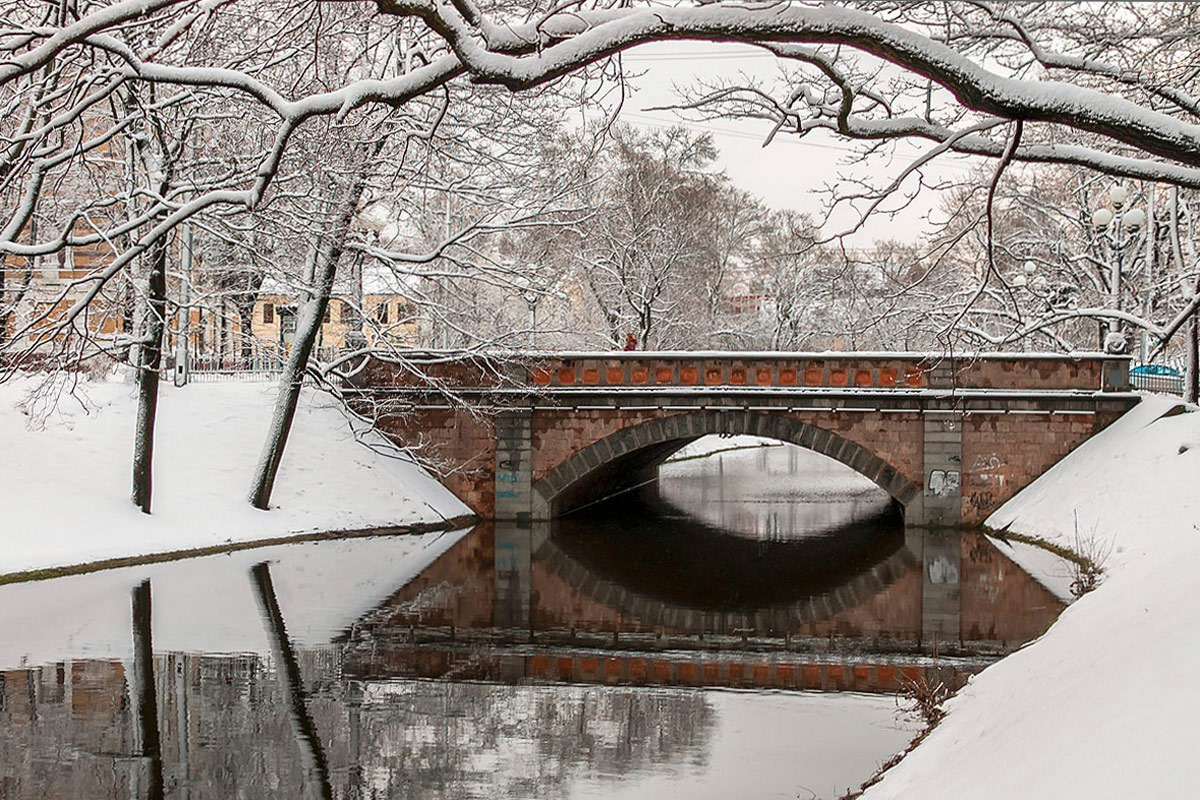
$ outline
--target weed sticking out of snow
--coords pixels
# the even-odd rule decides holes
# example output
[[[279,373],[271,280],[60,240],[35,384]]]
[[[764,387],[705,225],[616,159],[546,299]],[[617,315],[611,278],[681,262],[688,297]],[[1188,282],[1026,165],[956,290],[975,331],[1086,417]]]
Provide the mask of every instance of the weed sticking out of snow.
[[[1073,571],[1070,589],[1073,596],[1077,599],[1097,588],[1104,571],[1104,565],[1113,549],[1113,541],[1098,535],[1096,525],[1087,533],[1082,535],[1079,529],[1078,514],[1075,514],[1074,547],[1076,558],[1070,561]]]
[[[905,680],[897,696],[898,713],[907,716],[917,716],[922,720],[923,726],[905,748],[880,765],[876,771],[856,790],[850,790],[837,800],[856,800],[870,787],[880,782],[888,771],[897,765],[927,737],[945,717],[944,704],[955,694],[941,681],[929,681],[923,675],[915,679]]]

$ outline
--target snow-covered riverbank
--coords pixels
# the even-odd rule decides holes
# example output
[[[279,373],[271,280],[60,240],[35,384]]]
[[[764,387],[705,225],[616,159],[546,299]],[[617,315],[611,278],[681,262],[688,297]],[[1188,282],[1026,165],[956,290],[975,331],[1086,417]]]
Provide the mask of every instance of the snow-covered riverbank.
[[[102,381],[81,383],[41,422],[42,413],[19,407],[34,384],[32,378],[16,378],[0,387],[0,574],[132,556],[275,538],[299,533],[401,525],[469,514],[469,510],[419,467],[359,444],[346,418],[329,398],[306,390],[295,421],[269,512],[256,511],[244,500],[272,412],[275,386],[267,383],[194,384],[181,389],[164,387],[160,399],[155,453],[153,515],[143,515],[128,501],[136,398],[133,384]]]
[[[990,525],[1076,547],[1076,516],[1080,539],[1111,551],[1104,564],[1106,575],[1100,587],[1071,606],[1042,638],[984,671],[947,705],[948,716],[921,744],[863,796],[868,800],[888,798],[1137,798],[1194,796],[1200,777],[1196,718],[1200,711],[1200,684],[1193,680],[1194,660],[1200,656],[1200,615],[1193,572],[1200,559],[1200,412],[1168,399],[1150,398],[1064,460],[987,520]]]

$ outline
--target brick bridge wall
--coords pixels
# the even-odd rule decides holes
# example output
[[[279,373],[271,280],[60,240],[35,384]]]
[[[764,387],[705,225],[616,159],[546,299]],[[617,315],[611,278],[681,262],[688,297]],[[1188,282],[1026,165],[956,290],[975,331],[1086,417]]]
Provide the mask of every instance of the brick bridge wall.
[[[401,443],[417,446],[449,489],[483,518],[549,518],[641,480],[679,446],[709,433],[748,433],[793,442],[839,460],[875,481],[903,505],[910,524],[937,525],[976,524],[1074,448],[1119,417],[1137,398],[1124,392],[1127,360],[1109,357],[981,356],[957,360],[910,354],[621,354],[544,355],[523,360],[433,361],[403,368],[377,360],[364,366],[359,386],[381,429]]]

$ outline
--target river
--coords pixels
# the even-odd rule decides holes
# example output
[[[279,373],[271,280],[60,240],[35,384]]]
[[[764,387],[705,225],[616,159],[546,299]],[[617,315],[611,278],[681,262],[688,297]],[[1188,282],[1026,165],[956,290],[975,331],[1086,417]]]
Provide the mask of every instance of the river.
[[[379,537],[297,544],[0,587],[0,798],[56,797],[623,798],[833,798],[860,783],[919,730],[920,721],[898,710],[897,693],[910,681],[960,686],[968,676],[1044,631],[1066,604],[1067,565],[1032,549],[968,532],[933,533],[906,528],[887,495],[841,465],[791,446],[754,446],[664,465],[657,483],[549,524],[488,524],[435,537],[415,556],[411,537]],[[740,444],[713,439],[698,445],[717,449]]]

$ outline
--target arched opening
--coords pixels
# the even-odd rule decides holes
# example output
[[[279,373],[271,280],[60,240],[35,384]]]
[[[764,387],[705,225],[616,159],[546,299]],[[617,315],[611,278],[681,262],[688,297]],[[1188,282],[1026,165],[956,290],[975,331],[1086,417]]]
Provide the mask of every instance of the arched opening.
[[[725,437],[705,436],[671,455],[659,466],[652,490],[643,496],[664,515],[688,517],[733,534],[763,541],[810,536],[871,523],[890,525],[903,522],[903,512],[895,498],[872,481],[847,466],[824,455],[778,440],[744,436]]]
[[[881,489],[900,512],[920,496],[920,489],[893,466],[865,448],[837,433],[781,415],[747,411],[725,411],[708,410],[670,415],[625,428],[581,449],[550,471],[534,485],[537,516],[555,518],[585,509],[656,483],[659,469],[673,454],[703,437],[713,435],[762,437],[817,453],[854,471]]]

